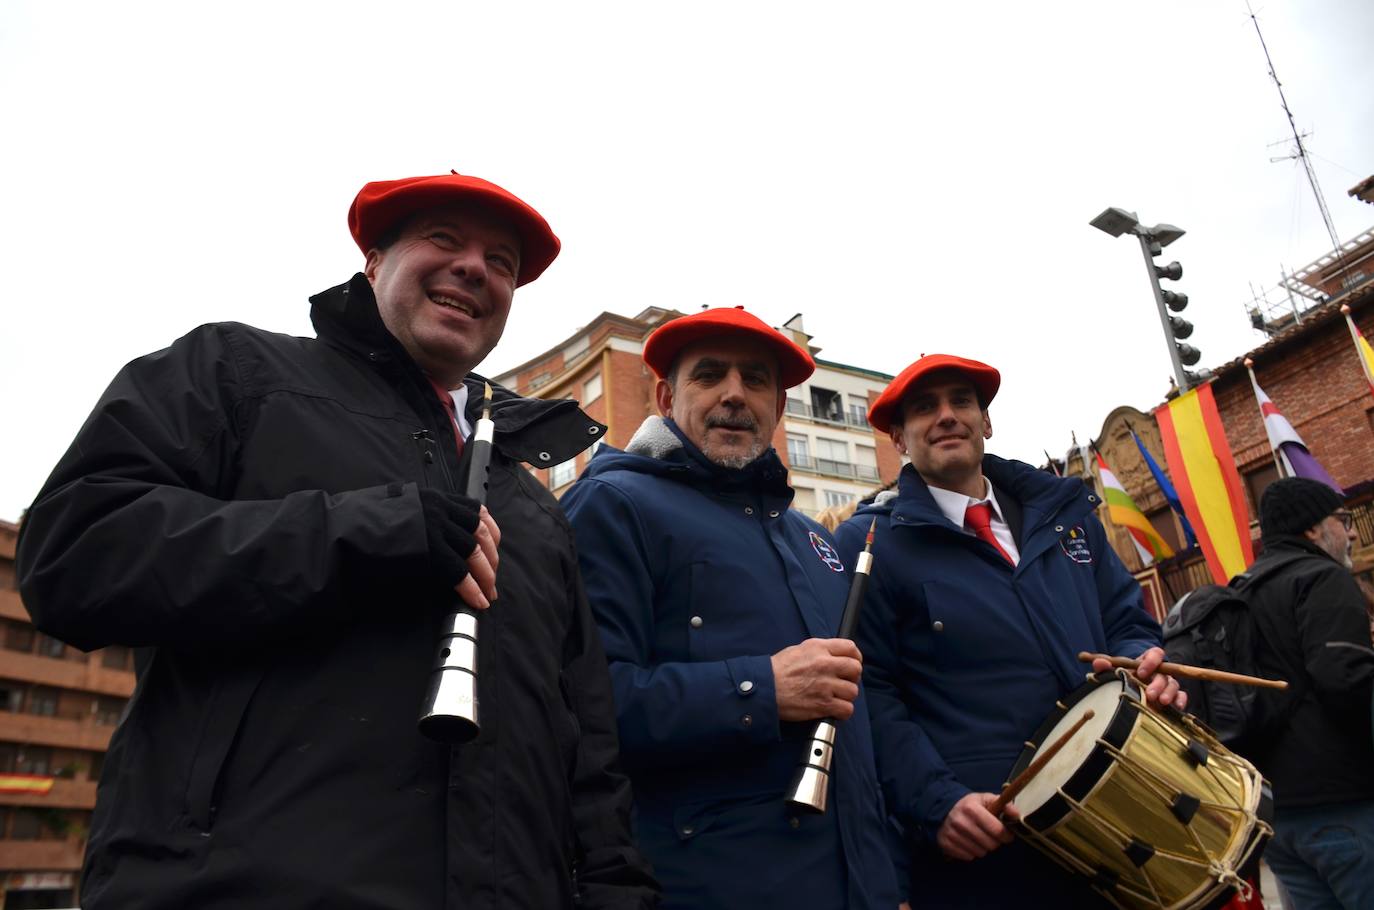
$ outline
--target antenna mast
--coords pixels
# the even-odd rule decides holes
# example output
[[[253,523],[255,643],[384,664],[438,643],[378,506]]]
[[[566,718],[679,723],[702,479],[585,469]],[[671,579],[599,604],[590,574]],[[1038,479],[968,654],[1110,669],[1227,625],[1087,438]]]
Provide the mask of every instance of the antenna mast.
[[[1256,16],[1247,0],[1247,10],[1254,24],[1268,67],[1269,75],[1274,83],[1280,97],[1282,107],[1287,117],[1296,147],[1296,154],[1289,157],[1296,157],[1301,160],[1325,226],[1333,246],[1342,274],[1347,270],[1339,237],[1319,186],[1313,165],[1305,147],[1302,134],[1299,133],[1265,42]]]

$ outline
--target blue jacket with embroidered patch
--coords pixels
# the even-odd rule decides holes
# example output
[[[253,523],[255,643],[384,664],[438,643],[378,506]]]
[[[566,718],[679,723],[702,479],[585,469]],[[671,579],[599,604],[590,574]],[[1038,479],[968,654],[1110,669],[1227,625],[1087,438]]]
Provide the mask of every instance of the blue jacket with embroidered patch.
[[[851,719],[839,726],[828,813],[814,817],[789,810],[783,799],[805,752],[812,723],[779,722],[770,655],[806,639],[835,637],[849,582],[823,528],[789,507],[792,496],[785,470],[772,450],[742,470],[727,470],[708,461],[669,420],[662,422],[677,438],[672,451],[655,458],[603,446],[561,502],[576,532],[583,577],[609,660],[618,715],[622,759],[634,784],[636,833],[664,888],[664,908],[799,906],[891,910],[897,903],[894,878],[884,843],[884,821],[863,694]]]
[[[1020,559],[1014,570],[994,548],[949,522],[912,466],[903,468],[896,497],[861,509],[835,532],[842,559],[851,563],[876,515],[874,565],[859,633],[878,767],[889,809],[916,843],[930,844],[949,810],[968,792],[997,792],[1025,744],[1049,715],[1057,699],[1083,684],[1089,668],[1076,659],[1081,650],[1133,657],[1160,643],[1160,627],[1142,606],[1141,589],[1110,547],[1102,526],[1092,513],[1100,501],[1077,479],[1058,478],[1022,463],[987,455],[983,466],[1018,544]],[[920,886],[914,875],[912,885],[919,899]]]

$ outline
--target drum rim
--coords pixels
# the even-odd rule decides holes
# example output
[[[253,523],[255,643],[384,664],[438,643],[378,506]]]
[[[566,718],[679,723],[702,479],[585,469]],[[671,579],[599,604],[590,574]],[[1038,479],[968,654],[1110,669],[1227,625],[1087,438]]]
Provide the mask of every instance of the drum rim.
[[[1106,670],[1089,676],[1085,683],[1056,703],[1055,709],[1036,731],[1023,749],[1007,779],[1013,779],[1028,767],[1035,755],[1070,709],[1103,685],[1117,682],[1124,689],[1133,684],[1128,675],[1116,670]],[[1074,801],[1081,802],[1086,800],[1115,760],[1111,752],[1099,741],[1061,788]],[[1041,832],[1048,831],[1072,812],[1074,807],[1057,791],[1041,806],[1021,819],[1022,823]],[[1116,749],[1123,750],[1139,720],[1139,712],[1118,700],[1116,710],[1100,739]]]

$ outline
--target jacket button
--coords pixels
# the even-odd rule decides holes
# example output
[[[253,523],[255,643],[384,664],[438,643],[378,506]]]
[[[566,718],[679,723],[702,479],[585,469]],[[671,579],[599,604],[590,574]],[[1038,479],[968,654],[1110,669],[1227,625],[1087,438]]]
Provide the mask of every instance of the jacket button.
[[[587,429],[587,434],[594,436],[599,434],[600,430],[599,426],[592,426]]]
[[[789,826],[794,830],[800,828],[800,820],[794,816],[789,818]]]
[[[545,451],[538,452],[538,458],[542,461],[546,462],[551,460],[551,454]]]
[[[745,680],[738,685],[738,689],[741,694],[749,694],[754,688],[754,684],[750,680]]]
[[[773,518],[777,518],[780,513],[776,510],[771,510],[769,513],[769,517]]]
[[[938,633],[943,631],[944,625],[942,621],[937,620],[932,623],[933,630]]]
[[[1089,494],[1088,500],[1091,504],[1097,502],[1097,496]]]
[[[690,627],[700,629],[704,623],[703,617],[699,616],[692,616],[689,621]]]
[[[691,836],[694,832],[694,828],[691,826],[684,826],[681,830],[681,834],[684,836]]]
[[[751,506],[746,506],[744,510],[746,515],[751,515],[755,512]]]
[[[744,727],[749,727],[752,723],[752,717],[750,714],[746,714],[741,717],[741,722]]]

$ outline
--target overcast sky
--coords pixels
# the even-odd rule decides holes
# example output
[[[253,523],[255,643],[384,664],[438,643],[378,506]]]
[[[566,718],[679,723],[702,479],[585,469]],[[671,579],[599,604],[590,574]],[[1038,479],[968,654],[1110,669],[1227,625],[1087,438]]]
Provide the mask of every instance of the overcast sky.
[[[292,334],[310,334],[306,298],[361,267],[345,223],[348,204],[363,182],[457,169],[496,180],[537,206],[563,238],[563,255],[541,279],[518,293],[504,340],[482,369],[493,375],[545,350],[600,313],[742,304],[776,326],[800,311],[824,358],[895,373],[923,352],[956,352],[988,361],[1004,371],[990,450],[1035,462],[1095,433],[1116,405],[1152,408],[1164,395],[1171,370],[1137,244],[1096,232],[1086,222],[1109,205],[1188,230],[1168,252],[1182,263],[1204,365],[1222,363],[1260,342],[1244,316],[1251,285],[1266,287],[1330,247],[1299,165],[1286,160],[1288,130],[1244,1],[917,3],[350,3],[146,3],[7,1],[0,5],[1,243],[8,281],[0,344],[0,519],[17,520],[119,366],[207,321],[234,320]],[[1374,226],[1374,210],[1344,192],[1374,170],[1374,4],[1364,0],[1255,0],[1266,39],[1343,239]]]

